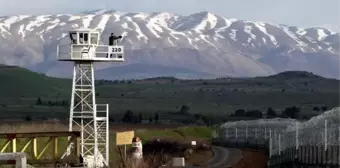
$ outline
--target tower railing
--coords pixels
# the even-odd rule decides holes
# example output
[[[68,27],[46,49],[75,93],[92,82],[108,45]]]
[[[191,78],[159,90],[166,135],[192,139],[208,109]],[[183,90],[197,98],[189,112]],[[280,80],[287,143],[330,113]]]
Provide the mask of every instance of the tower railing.
[[[123,62],[124,60],[124,46],[117,45],[113,46],[100,45],[96,46],[92,45],[59,45],[58,44],[57,49],[58,60],[62,61],[79,60],[97,61],[114,62]]]

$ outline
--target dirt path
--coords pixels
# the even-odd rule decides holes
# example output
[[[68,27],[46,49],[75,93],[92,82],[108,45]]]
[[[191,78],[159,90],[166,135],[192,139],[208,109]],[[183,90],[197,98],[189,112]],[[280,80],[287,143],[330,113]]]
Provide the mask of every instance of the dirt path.
[[[267,164],[268,157],[265,153],[256,151],[246,150],[242,150],[242,158],[239,162],[232,166],[232,168],[265,168]]]
[[[211,158],[207,161],[206,161],[202,164],[198,164],[191,166],[185,166],[185,168],[224,168],[228,166],[229,165],[234,165],[239,162],[242,157],[241,154],[241,150],[232,148],[226,148],[217,146],[213,146],[212,149],[213,154]],[[208,158],[206,155],[204,158],[200,158],[203,160]]]

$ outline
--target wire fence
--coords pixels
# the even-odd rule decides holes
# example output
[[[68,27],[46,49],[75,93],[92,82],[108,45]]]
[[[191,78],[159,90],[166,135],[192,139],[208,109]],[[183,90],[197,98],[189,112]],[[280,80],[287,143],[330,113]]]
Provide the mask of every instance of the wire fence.
[[[269,156],[268,166],[272,166],[287,163],[294,162],[302,164],[321,165],[340,166],[340,127],[339,120],[340,115],[338,107],[337,109],[324,114],[326,115],[316,117],[306,122],[300,122],[290,119],[267,119],[247,121],[229,122],[222,125],[218,136],[226,142],[261,145],[265,145]]]

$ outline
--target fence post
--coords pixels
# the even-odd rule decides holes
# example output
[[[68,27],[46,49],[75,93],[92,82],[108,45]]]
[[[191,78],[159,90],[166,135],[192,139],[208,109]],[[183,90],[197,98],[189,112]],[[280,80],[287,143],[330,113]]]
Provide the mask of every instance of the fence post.
[[[235,131],[235,135],[237,141],[238,138],[238,130],[236,126]]]
[[[340,164],[340,160],[339,159],[340,155],[339,148],[340,150],[339,146],[336,146],[336,165],[339,166]]]
[[[295,157],[294,155],[295,160],[300,161],[300,151],[299,136],[299,123],[297,120],[296,124],[295,133],[295,142],[296,140],[295,145]]]
[[[279,138],[278,133],[274,132],[275,142],[275,164],[279,164],[279,157],[280,157],[279,153],[280,151],[278,147],[279,147],[279,142],[278,144],[279,141],[278,140]]]
[[[255,129],[255,139],[257,139],[257,126]]]
[[[281,134],[278,135],[278,139],[279,153],[279,164],[281,164],[282,156],[281,157],[282,152],[281,149],[282,151],[281,146]]]
[[[272,137],[269,137],[269,154],[271,158],[272,154],[272,145],[273,147],[272,141]]]
[[[296,122],[296,136],[295,134],[296,138],[295,136],[296,142],[296,150],[300,149],[299,148],[299,124],[300,123]]]
[[[324,125],[324,149],[323,154],[324,152],[324,158],[323,162],[326,166],[328,158],[327,145],[327,140],[328,142],[327,135],[328,137],[327,132],[327,120],[325,120]]]
[[[324,139],[324,150],[327,151],[327,135],[328,137],[327,132],[327,120],[325,120],[325,123],[324,136],[325,134]]]
[[[246,124],[246,143],[248,139],[248,126]]]
[[[271,130],[270,128],[269,132],[270,136],[269,134],[269,139],[271,142],[272,143],[274,143],[272,141]],[[273,144],[272,144],[271,148],[271,153],[272,151]],[[272,156],[272,153],[271,154]]]

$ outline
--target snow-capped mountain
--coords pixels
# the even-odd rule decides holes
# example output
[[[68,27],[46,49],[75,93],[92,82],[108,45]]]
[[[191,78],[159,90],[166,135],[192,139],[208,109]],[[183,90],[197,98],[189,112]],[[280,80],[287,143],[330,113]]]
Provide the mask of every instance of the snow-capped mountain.
[[[125,13],[109,10],[95,10],[72,15],[67,14],[30,16],[8,16],[0,17],[0,63],[12,65],[17,65],[54,76],[63,76],[70,73],[71,64],[56,62],[56,45],[67,39],[66,34],[68,30],[85,27],[102,29],[102,43],[107,44],[108,38],[111,32],[124,35],[123,41],[126,49],[126,63],[112,64],[105,63],[98,65],[101,77],[109,78],[142,77],[150,77],[151,70],[144,71],[145,67],[157,67],[155,71],[151,76],[162,76],[159,69],[163,67],[173,73],[167,75],[190,77],[241,76],[258,76],[269,75],[289,70],[298,70],[309,71],[322,76],[339,78],[339,33],[323,28],[307,28],[225,18],[208,12],[201,12],[186,16],[169,13]],[[111,74],[119,65],[120,71],[124,72],[124,66],[128,67],[123,75]]]

